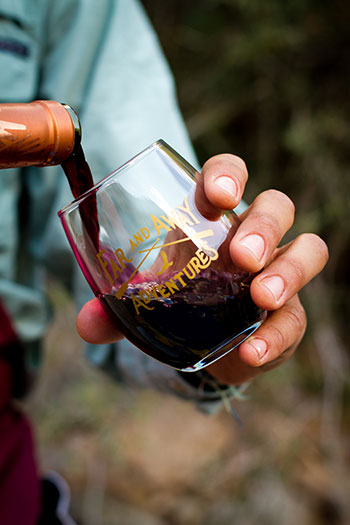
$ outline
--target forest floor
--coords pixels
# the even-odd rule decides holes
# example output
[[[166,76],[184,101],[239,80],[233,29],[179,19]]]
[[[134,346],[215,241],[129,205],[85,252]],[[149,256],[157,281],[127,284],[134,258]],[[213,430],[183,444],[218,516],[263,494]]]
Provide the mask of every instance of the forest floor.
[[[340,394],[327,387],[318,358],[313,348],[303,345],[299,354],[286,365],[257,379],[248,389],[246,401],[234,401],[233,406],[242,421],[241,425],[225,410],[213,416],[203,415],[191,404],[150,391],[134,391],[115,383],[90,365],[84,358],[82,344],[75,332],[75,309],[61,290],[54,290],[56,316],[47,337],[42,366],[35,388],[25,406],[35,428],[38,459],[42,472],[57,471],[67,480],[72,492],[71,512],[79,525],[292,525],[344,525],[350,522],[349,505],[349,452],[346,431],[346,416]]]

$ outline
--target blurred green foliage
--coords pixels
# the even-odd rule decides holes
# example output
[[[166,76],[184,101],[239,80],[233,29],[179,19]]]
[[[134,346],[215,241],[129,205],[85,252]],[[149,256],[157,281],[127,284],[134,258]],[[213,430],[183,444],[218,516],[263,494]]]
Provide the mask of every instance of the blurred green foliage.
[[[249,203],[259,191],[269,188],[276,188],[288,194],[296,204],[297,214],[295,225],[288,239],[304,231],[312,231],[322,236],[329,245],[331,259],[322,275],[323,295],[318,299],[330,305],[326,311],[342,336],[347,339],[347,325],[350,315],[349,300],[350,218],[349,150],[350,38],[350,3],[338,0],[207,0],[164,2],[160,0],[144,0],[144,5],[152,21],[175,76],[179,99],[200,163],[216,153],[231,152],[243,157],[248,166],[250,177],[245,197]]]

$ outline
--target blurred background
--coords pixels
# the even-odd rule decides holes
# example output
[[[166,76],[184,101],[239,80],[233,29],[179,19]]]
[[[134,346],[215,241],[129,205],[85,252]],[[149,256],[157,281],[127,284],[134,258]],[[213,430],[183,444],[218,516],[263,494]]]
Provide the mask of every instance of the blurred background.
[[[74,308],[65,292],[52,282],[51,295],[57,314],[47,340],[47,351],[39,381],[26,406],[36,426],[39,460],[43,470],[55,469],[65,477],[72,488],[72,508],[76,521],[85,525],[276,525],[328,525],[349,523],[349,347],[347,330],[350,318],[349,293],[350,225],[349,214],[350,186],[349,181],[350,3],[338,0],[198,0],[165,2],[161,0],[144,0],[144,5],[157,32],[176,79],[179,101],[201,164],[216,153],[231,152],[244,158],[251,174],[245,196],[248,203],[263,189],[276,188],[290,195],[297,207],[296,222],[287,240],[304,231],[316,232],[328,242],[331,257],[326,270],[301,293],[309,318],[308,331],[295,357],[286,365],[257,379],[249,388],[246,400],[233,402],[242,422],[241,426],[225,411],[209,418],[182,402],[150,392],[130,391],[111,382],[85,362],[81,344],[74,327]]]

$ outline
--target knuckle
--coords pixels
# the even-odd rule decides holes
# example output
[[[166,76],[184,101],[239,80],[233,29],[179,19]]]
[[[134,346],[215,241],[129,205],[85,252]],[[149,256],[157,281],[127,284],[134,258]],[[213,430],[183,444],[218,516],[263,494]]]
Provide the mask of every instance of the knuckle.
[[[285,231],[291,227],[293,223],[295,214],[295,209],[294,204],[288,196],[278,190],[270,189],[259,194],[255,200],[251,212],[260,218],[261,227],[272,228],[279,241],[285,233]]]
[[[299,304],[298,307],[292,306],[291,305],[285,306],[285,314],[287,319],[291,326],[293,333],[298,334],[298,339],[304,334],[307,326],[307,320],[305,311],[301,304]]]
[[[289,274],[293,276],[293,281],[295,285],[299,288],[305,283],[306,279],[306,272],[303,264],[300,260],[289,257],[287,261],[287,263],[291,270]]]
[[[264,211],[259,211],[256,209],[251,215],[255,222],[260,232],[261,232],[265,235],[263,236],[275,240],[276,243],[280,240],[283,235],[283,231],[281,226],[279,222],[276,217],[272,214]]]
[[[276,357],[282,353],[285,350],[286,346],[286,338],[284,333],[281,329],[276,326],[270,326],[271,334],[270,339],[272,343],[272,348],[274,348],[274,352],[276,356]]]

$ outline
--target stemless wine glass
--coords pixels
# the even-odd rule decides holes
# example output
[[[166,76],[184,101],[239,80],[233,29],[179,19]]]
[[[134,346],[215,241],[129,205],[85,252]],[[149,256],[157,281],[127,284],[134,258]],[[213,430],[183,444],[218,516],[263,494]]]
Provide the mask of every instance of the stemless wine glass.
[[[107,313],[126,337],[141,350],[160,361],[182,371],[196,371],[209,365],[236,347],[260,326],[266,314],[254,304],[250,296],[250,282],[254,276],[235,267],[229,255],[229,243],[239,224],[239,219],[234,212],[224,213],[219,220],[210,220],[201,213],[201,198],[196,189],[196,170],[166,143],[160,139],[59,212],[60,219],[77,260],[94,294],[98,297]]]

